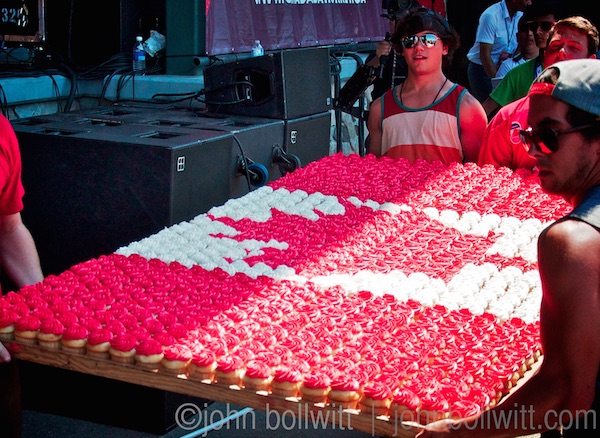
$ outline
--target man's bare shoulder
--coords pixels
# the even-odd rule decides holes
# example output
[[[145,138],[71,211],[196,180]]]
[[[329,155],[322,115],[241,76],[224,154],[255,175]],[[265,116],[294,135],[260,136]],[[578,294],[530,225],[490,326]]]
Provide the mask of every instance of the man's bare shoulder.
[[[566,218],[558,221],[546,228],[540,235],[540,251],[544,249],[560,249],[565,255],[569,254],[573,257],[578,257],[591,258],[600,260],[600,230],[587,223],[577,219]]]

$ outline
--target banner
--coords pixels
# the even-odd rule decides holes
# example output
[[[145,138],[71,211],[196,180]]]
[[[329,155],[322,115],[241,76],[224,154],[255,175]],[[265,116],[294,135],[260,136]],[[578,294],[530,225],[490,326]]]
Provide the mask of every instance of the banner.
[[[206,51],[210,55],[250,52],[255,40],[259,40],[266,51],[273,50],[343,44],[362,42],[375,42],[383,39],[389,28],[389,21],[382,17],[382,0],[206,0]]]

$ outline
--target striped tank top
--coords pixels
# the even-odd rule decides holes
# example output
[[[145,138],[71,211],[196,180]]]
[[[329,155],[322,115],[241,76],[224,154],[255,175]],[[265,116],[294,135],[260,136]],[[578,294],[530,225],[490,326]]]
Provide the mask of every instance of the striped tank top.
[[[381,100],[382,110],[382,155],[394,158],[406,158],[412,162],[418,159],[429,161],[439,160],[448,164],[454,162],[462,163],[464,157],[460,140],[459,111],[460,102],[467,91],[462,85],[454,84],[448,92],[430,105],[422,108],[410,108],[403,105],[397,97],[397,86],[387,91]]]

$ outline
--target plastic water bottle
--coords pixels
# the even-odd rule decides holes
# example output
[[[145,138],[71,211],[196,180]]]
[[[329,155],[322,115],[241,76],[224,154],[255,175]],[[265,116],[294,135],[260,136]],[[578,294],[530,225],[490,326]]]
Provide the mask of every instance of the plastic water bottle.
[[[252,52],[251,52],[253,57],[263,56],[264,54],[264,50],[259,40],[255,40],[254,42],[254,46],[252,48]]]
[[[143,45],[143,37],[139,35],[136,38],[136,42],[133,48],[133,62],[132,67],[134,72],[144,71],[146,67],[146,54]]]

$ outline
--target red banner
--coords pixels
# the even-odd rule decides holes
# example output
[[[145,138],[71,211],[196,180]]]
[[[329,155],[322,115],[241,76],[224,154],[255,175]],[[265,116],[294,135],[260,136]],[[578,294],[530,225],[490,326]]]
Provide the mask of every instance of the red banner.
[[[377,41],[382,40],[389,29],[389,21],[382,17],[382,0],[206,0],[206,50],[209,55],[250,52],[255,40],[259,40],[266,51],[272,50]]]

